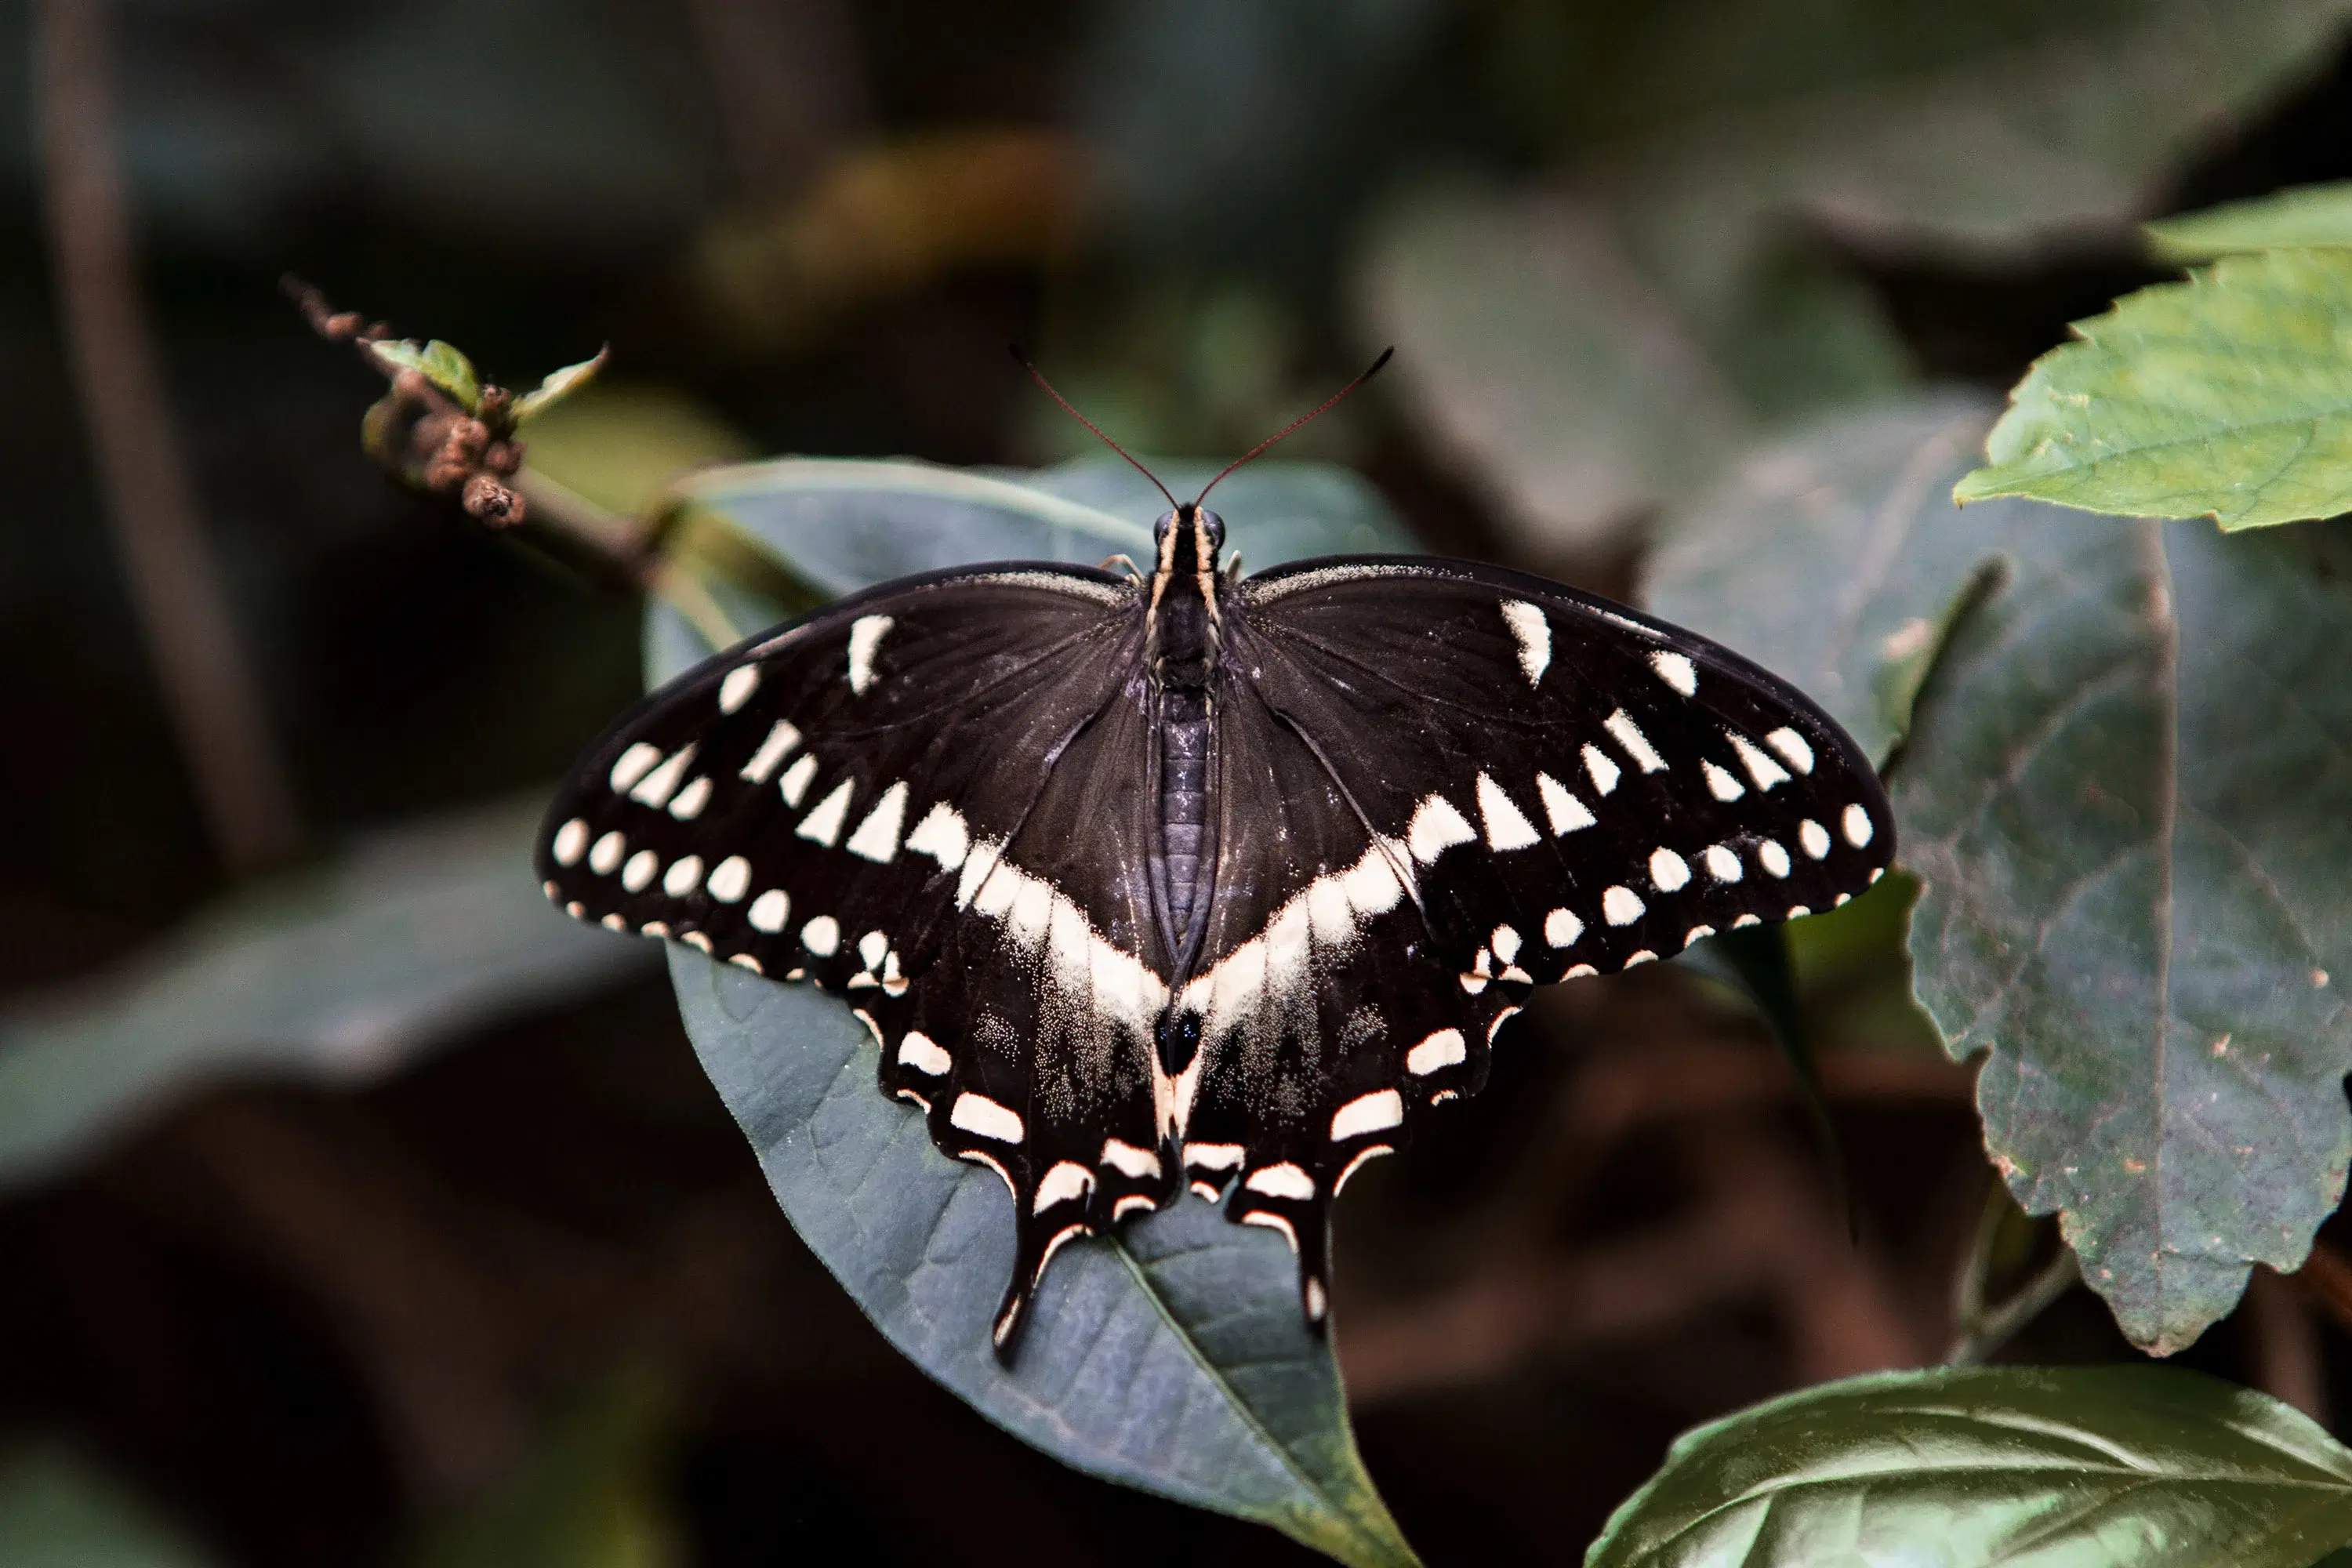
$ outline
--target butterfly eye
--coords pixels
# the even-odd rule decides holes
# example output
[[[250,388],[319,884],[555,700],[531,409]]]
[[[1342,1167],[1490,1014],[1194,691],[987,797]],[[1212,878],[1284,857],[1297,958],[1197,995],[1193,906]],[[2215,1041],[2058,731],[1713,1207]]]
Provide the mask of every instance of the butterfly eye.
[[[1176,522],[1177,515],[1173,510],[1161,515],[1157,521],[1154,526],[1155,545],[1164,543],[1169,531]]]
[[[1225,537],[1225,528],[1222,520],[1217,514],[1203,510],[1201,515],[1206,526],[1209,539],[1213,546],[1222,549]]]

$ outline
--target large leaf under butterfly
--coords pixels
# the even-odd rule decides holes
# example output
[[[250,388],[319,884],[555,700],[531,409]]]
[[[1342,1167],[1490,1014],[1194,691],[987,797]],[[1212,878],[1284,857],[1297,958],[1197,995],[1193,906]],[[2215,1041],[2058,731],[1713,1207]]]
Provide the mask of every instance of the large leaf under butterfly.
[[[845,996],[880,1042],[882,1089],[921,1106],[940,1148],[998,1171],[1012,1191],[1020,1243],[995,1335],[1009,1349],[1032,1289],[1064,1241],[1179,1201],[1188,1185],[1291,1240],[1308,1320],[1326,1313],[1328,1205],[1363,1160],[1396,1148],[1432,1109],[1482,1084],[1495,1033],[1536,984],[1630,966],[1717,930],[1824,909],[1867,887],[1892,857],[1892,822],[1872,770],[1838,727],[1788,685],[1709,641],[1534,577],[1459,562],[1369,557],[1304,563],[1238,582],[1218,570],[1221,521],[1187,506],[1163,519],[1151,577],[1038,563],[960,569],[888,583],[719,655],[649,698],[595,746],[551,812],[540,858],[551,898],[584,920],[681,941],[772,977],[812,980]]]

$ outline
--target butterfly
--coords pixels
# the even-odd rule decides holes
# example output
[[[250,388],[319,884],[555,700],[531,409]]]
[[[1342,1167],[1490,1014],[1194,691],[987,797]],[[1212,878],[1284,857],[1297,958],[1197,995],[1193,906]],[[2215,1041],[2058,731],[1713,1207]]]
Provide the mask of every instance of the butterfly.
[[[723,651],[646,699],[593,746],[553,802],[537,854],[547,897],[579,920],[677,942],[777,981],[809,981],[842,996],[878,1046],[880,1089],[922,1113],[938,1148],[998,1173],[1012,1196],[1017,1258],[992,1332],[1009,1358],[1032,1295],[1058,1247],[1197,1194],[1289,1242],[1309,1324],[1328,1315],[1328,1206],[1355,1172],[1486,1079],[1496,1034],[1537,985],[1633,967],[1723,930],[1794,919],[1848,901],[1893,861],[1895,824],[1874,769],[1837,723],[1787,682],[1697,634],[1538,577],[1473,562],[1408,556],[1327,557],[1243,577],[1221,563],[1226,527],[1203,493],[1160,517],[1150,573],[1032,562],[977,565],[887,582]]]

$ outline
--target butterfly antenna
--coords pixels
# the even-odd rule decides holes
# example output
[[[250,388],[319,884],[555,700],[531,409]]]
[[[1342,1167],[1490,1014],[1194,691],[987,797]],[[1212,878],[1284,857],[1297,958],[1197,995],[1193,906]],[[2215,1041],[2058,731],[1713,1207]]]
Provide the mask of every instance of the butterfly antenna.
[[[1372,363],[1324,402],[1261,442],[1225,468],[1202,489],[1193,504],[1197,507],[1215,486],[1231,474],[1332,407],[1369,380],[1390,362],[1394,351],[1392,346],[1383,349]]]
[[[1013,358],[1061,408],[1144,476],[1167,500],[1171,510],[1181,506],[1162,482],[1122,447],[1079,411],[1057,392],[1016,343],[1007,346]]]

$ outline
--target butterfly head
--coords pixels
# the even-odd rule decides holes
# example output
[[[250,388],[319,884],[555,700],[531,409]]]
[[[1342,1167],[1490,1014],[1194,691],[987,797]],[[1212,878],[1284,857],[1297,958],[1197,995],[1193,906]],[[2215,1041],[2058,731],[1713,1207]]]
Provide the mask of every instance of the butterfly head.
[[[1160,573],[1174,574],[1211,574],[1216,570],[1218,553],[1224,541],[1225,528],[1220,516],[1194,503],[1183,503],[1161,516],[1154,527]]]

